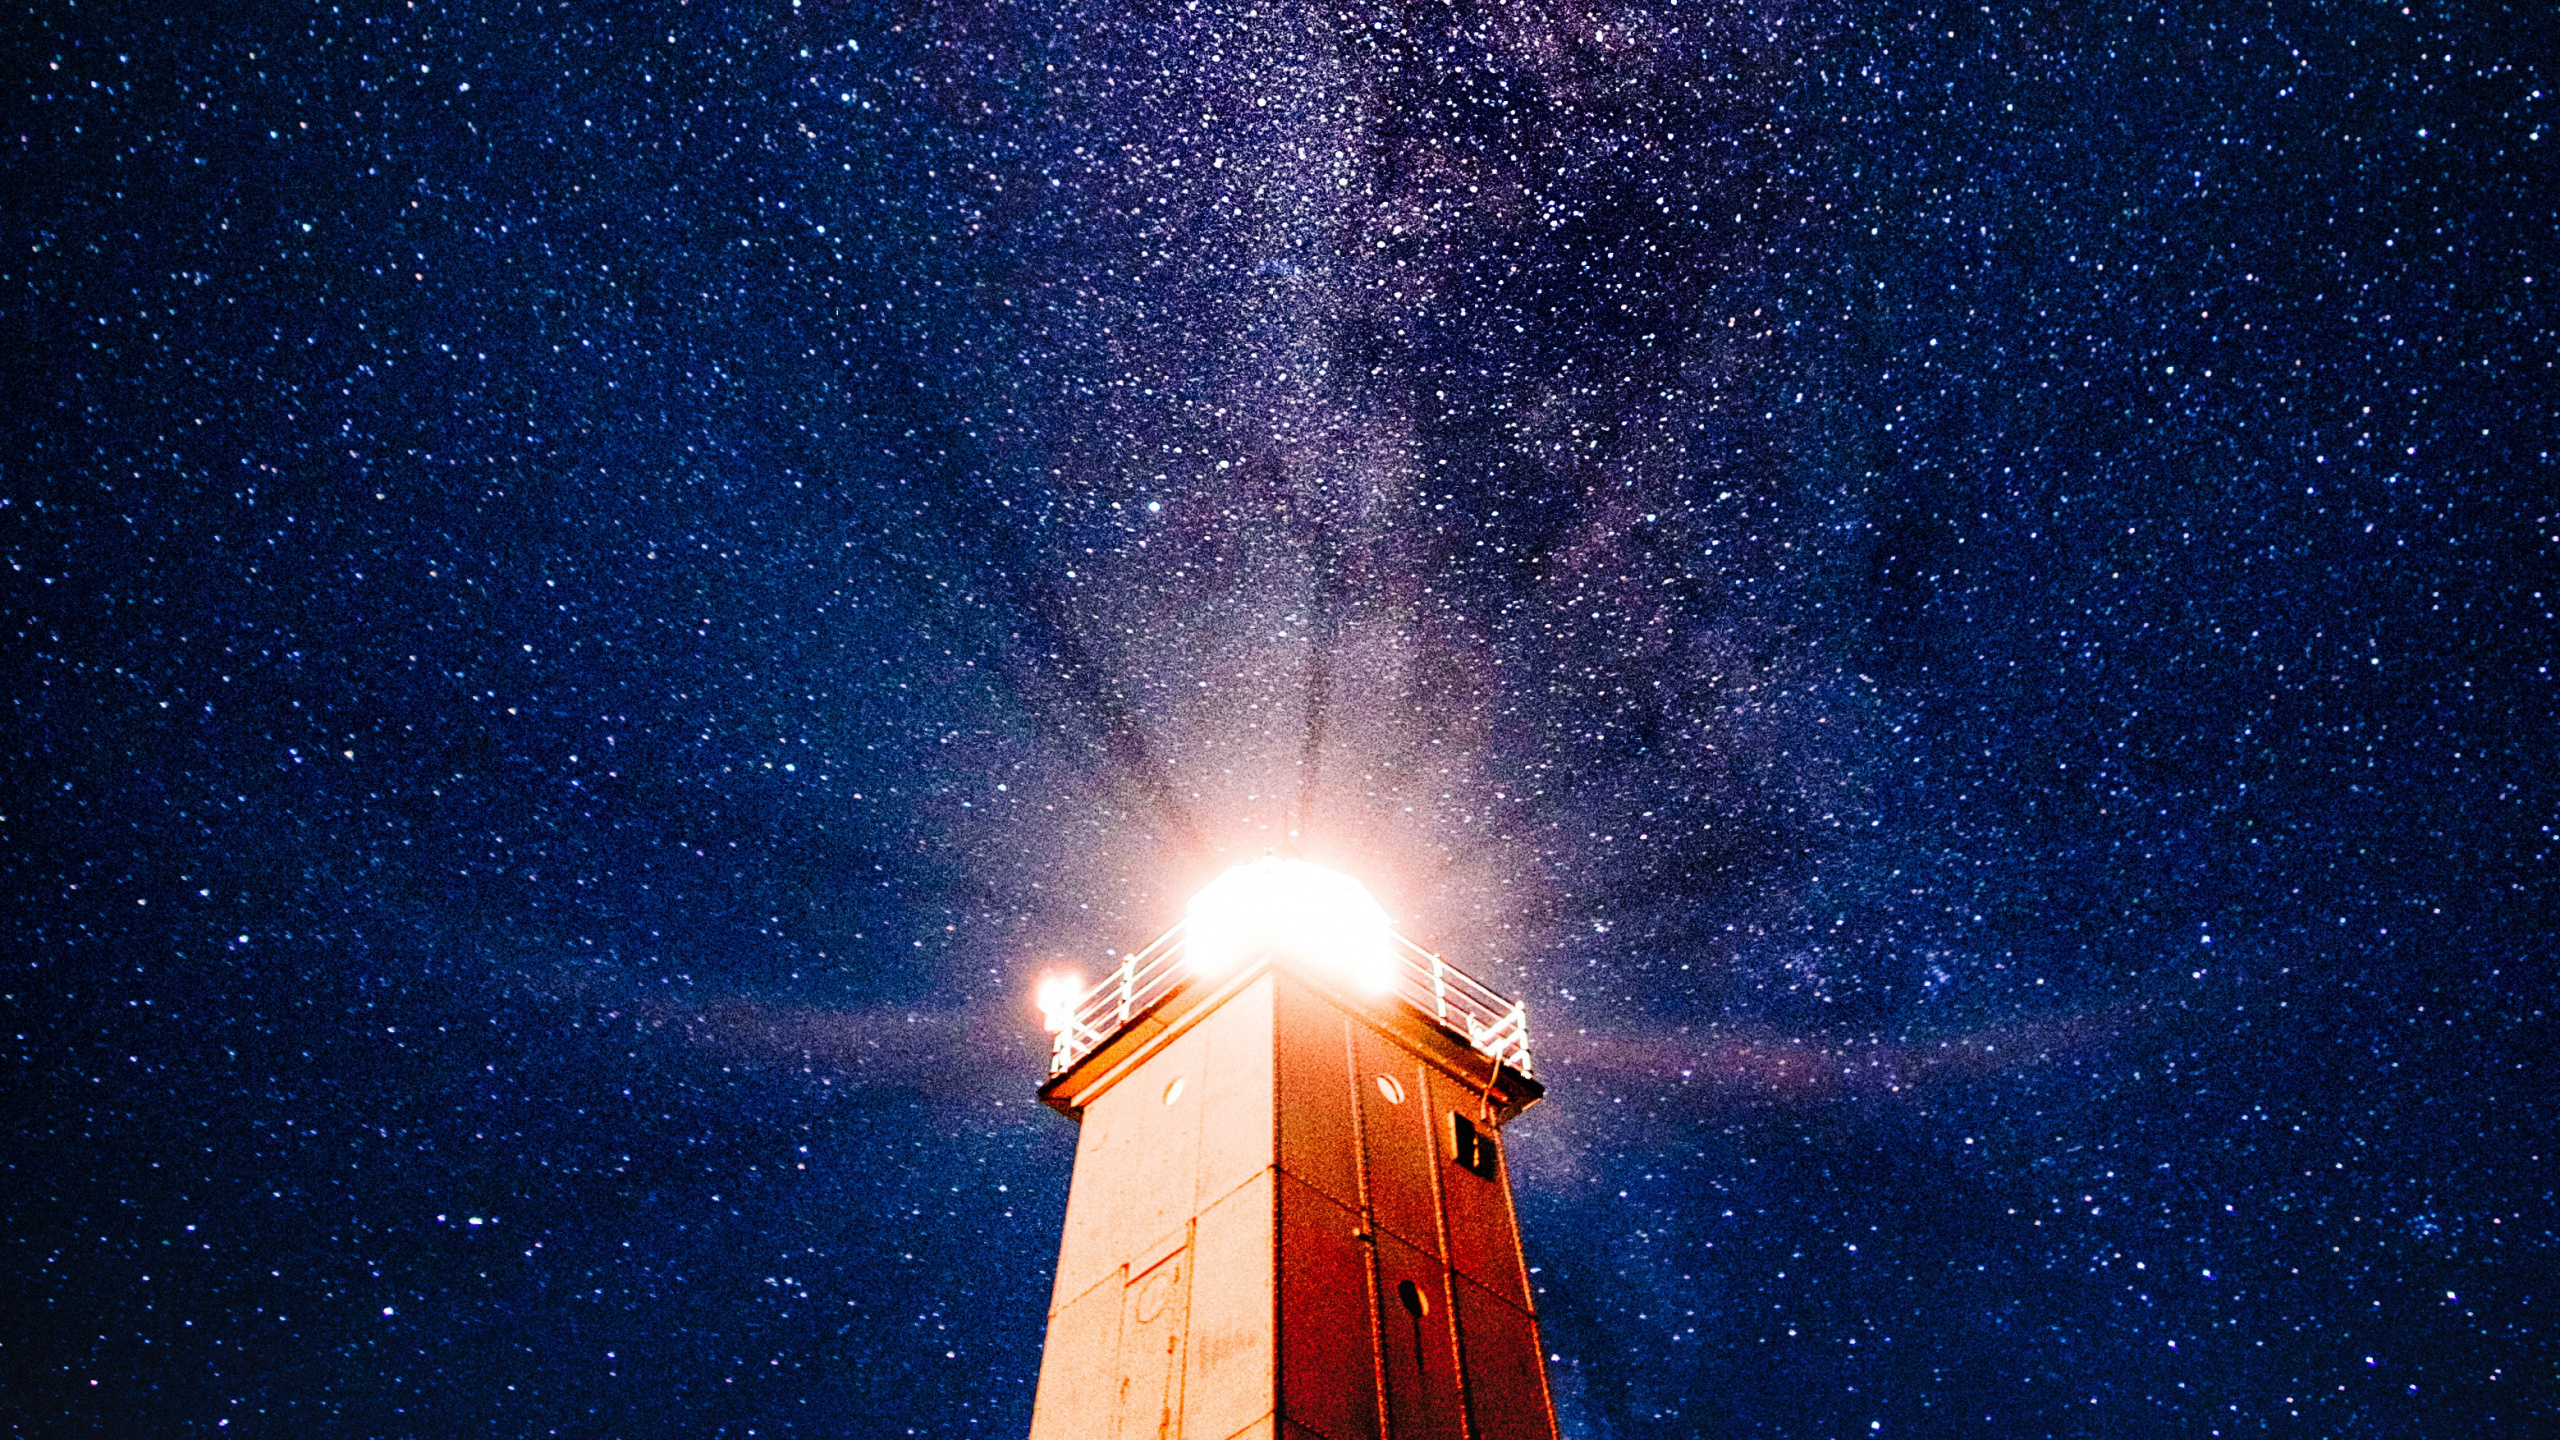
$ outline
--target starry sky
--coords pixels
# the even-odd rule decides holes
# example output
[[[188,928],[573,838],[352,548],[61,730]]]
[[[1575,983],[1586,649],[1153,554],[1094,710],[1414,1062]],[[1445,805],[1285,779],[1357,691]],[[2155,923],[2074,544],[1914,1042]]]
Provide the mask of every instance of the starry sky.
[[[1223,866],[1281,848],[1361,875],[1411,935],[1527,1002],[1549,1098],[1508,1133],[1566,1436],[2541,1435],[2560,1420],[2553,1342],[2555,554],[2553,28],[2536,5],[2345,3],[1064,3],[32,3],[11,11],[0,236],[0,602],[11,680],[1,796],[0,1410],[21,1435],[1019,1435],[1026,1426],[1075,1132],[1040,1106],[1039,976],[1105,971]]]

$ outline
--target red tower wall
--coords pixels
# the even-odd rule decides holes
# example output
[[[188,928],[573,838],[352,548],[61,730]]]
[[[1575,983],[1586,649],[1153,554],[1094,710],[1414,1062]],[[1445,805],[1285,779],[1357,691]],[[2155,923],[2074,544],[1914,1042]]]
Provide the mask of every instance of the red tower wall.
[[[1368,1001],[1284,965],[1262,965],[1195,999],[1193,1008],[1093,1054],[1043,1092],[1083,1122],[1032,1432],[1034,1440],[1235,1440],[1247,1436],[1296,1436],[1303,1440],[1553,1440],[1555,1430],[1506,1173],[1497,1147],[1490,1179],[1460,1165],[1448,1117],[1464,1115],[1488,1132],[1535,1091],[1396,1001]]]

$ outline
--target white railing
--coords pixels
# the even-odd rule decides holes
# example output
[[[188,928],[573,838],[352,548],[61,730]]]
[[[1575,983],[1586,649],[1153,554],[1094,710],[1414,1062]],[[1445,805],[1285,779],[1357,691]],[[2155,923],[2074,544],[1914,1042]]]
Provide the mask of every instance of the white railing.
[[[1180,944],[1184,926],[1179,923],[1141,951],[1128,955],[1114,972],[1089,989],[1056,1019],[1050,1074],[1058,1075],[1092,1052],[1135,1017],[1145,1012],[1190,976]]]
[[[1534,1079],[1524,1004],[1505,997],[1436,954],[1399,935],[1391,935],[1395,952],[1394,993],[1448,1029],[1464,1034],[1475,1050]]]
[[[1534,1079],[1524,1004],[1504,997],[1442,957],[1399,935],[1391,935],[1391,993],[1466,1040],[1477,1051]],[[1124,958],[1119,966],[1057,1015],[1050,1074],[1062,1074],[1195,975],[1184,954],[1185,924],[1179,923],[1147,947]]]

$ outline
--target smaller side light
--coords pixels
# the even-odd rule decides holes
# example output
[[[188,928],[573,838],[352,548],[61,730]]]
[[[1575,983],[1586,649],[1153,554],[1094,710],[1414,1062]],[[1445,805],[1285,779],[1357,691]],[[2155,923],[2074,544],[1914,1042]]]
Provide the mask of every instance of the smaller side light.
[[[1036,1003],[1042,1014],[1045,1029],[1052,1033],[1064,1032],[1072,1023],[1075,1012],[1087,990],[1080,977],[1072,974],[1053,974],[1042,978],[1036,990]]]

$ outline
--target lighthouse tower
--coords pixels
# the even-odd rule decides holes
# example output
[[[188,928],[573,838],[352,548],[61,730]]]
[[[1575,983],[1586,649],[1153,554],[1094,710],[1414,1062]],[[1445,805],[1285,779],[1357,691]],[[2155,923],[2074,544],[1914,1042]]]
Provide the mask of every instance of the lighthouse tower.
[[[1499,1128],[1538,1098],[1522,1008],[1397,934],[1357,881],[1292,859],[1267,859],[1227,872],[1194,899],[1184,921],[1090,989],[1043,996],[1056,1039],[1044,1101],[1082,1124],[1031,1430],[1032,1440],[1554,1440],[1556,1431]]]

